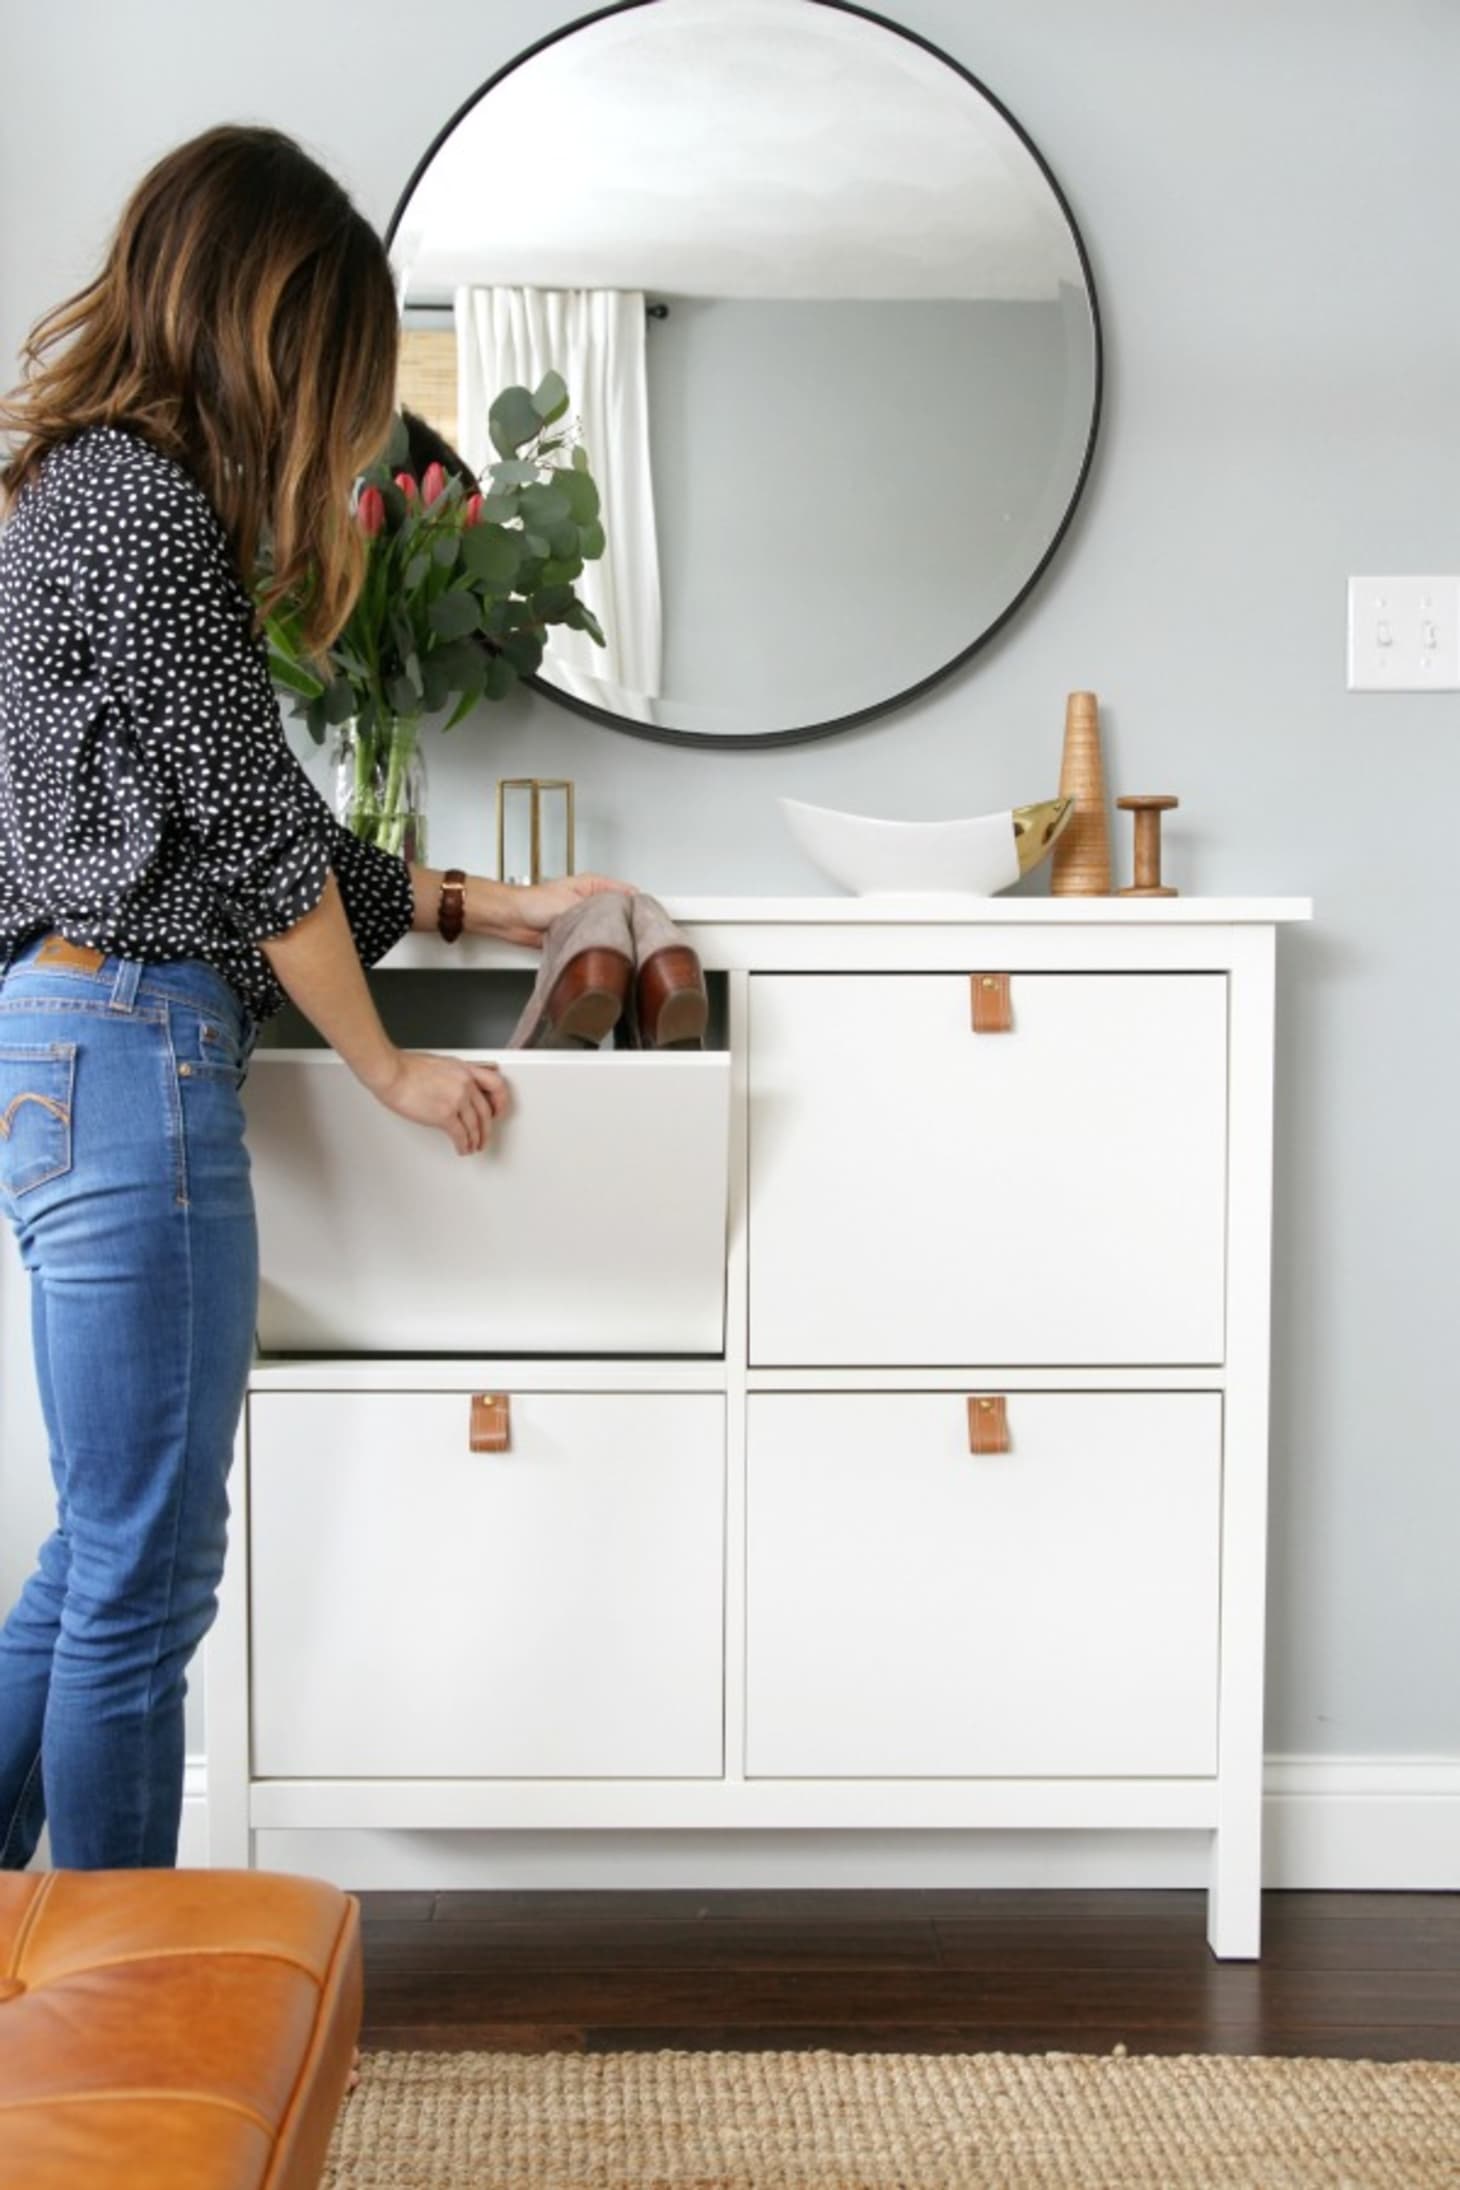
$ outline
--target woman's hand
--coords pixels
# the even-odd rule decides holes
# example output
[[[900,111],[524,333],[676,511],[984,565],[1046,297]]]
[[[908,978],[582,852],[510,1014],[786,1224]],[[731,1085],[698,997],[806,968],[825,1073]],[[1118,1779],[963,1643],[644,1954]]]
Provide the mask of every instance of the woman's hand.
[[[593,874],[577,874],[545,882],[506,888],[503,893],[507,906],[506,919],[495,923],[490,931],[504,940],[541,949],[545,929],[576,902],[600,891],[618,891],[632,895],[633,885]]]
[[[462,1156],[482,1150],[490,1139],[495,1122],[506,1114],[509,1104],[506,1084],[496,1067],[424,1052],[396,1050],[390,1070],[365,1082],[386,1107],[406,1119],[444,1131]]]

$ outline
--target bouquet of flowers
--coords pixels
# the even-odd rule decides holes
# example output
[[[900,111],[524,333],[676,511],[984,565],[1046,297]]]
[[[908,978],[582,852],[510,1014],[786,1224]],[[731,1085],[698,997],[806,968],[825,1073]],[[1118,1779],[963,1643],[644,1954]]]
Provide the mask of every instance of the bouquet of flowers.
[[[568,412],[569,393],[559,374],[549,373],[536,390],[508,387],[491,407],[488,430],[497,453],[484,493],[433,461],[418,482],[409,468],[409,435],[398,415],[383,453],[357,483],[353,515],[367,542],[366,575],[348,622],[323,659],[309,658],[299,644],[297,607],[284,604],[266,619],[271,673],[318,744],[332,727],[341,731],[339,798],[340,817],[357,835],[410,859],[425,856],[419,732],[423,717],[449,708],[448,731],[485,699],[498,701],[540,666],[550,625],[563,624],[604,643],[598,622],[574,589],[586,563],[605,551],[600,498]]]

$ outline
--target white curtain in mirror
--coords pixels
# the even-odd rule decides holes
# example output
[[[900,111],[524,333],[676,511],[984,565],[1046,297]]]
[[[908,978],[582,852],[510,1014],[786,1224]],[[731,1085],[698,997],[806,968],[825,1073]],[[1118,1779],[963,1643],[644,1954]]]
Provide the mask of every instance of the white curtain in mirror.
[[[536,387],[550,369],[562,374],[602,500],[607,546],[603,558],[586,564],[577,589],[602,625],[607,648],[599,649],[586,635],[554,626],[548,648],[554,683],[600,705],[605,683],[617,688],[611,705],[622,713],[642,699],[645,720],[662,685],[662,605],[650,455],[645,354],[646,300],[642,291],[467,285],[454,290],[461,453],[480,477],[497,457],[487,428],[491,404],[508,385]]]

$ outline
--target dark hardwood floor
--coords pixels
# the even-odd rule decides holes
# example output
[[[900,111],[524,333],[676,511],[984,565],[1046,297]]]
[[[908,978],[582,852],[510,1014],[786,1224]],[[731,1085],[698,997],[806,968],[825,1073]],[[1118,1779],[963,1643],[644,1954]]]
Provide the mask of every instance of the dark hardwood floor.
[[[1268,1894],[1260,1964],[1215,1963],[1204,1940],[1205,1900],[1199,1892],[768,1891],[365,1893],[366,2047],[544,2051],[675,2048],[987,2051],[1196,2052],[1460,2060],[1460,1895]]]

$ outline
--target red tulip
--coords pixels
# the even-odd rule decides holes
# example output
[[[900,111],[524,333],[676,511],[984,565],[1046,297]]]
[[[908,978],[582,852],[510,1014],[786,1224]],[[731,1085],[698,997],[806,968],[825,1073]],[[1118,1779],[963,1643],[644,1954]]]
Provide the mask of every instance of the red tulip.
[[[465,514],[464,521],[466,526],[474,526],[481,521],[483,498],[480,492],[470,494],[465,504]]]
[[[443,466],[438,462],[432,462],[426,469],[422,484],[422,497],[425,504],[430,507],[445,492],[447,481]]]
[[[372,485],[364,488],[360,495],[357,510],[357,520],[366,538],[374,538],[384,530],[386,511],[383,496],[378,488]]]
[[[403,471],[395,474],[395,483],[409,503],[415,500],[418,494],[417,480],[408,472]]]

